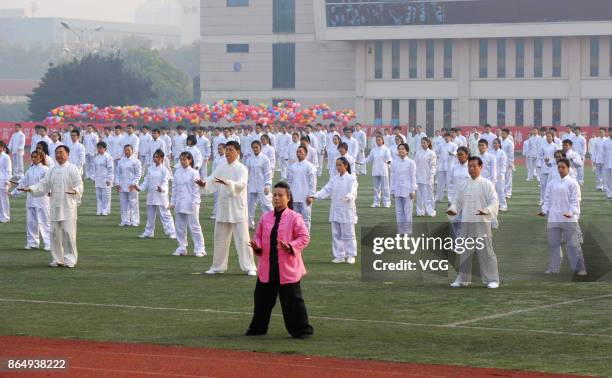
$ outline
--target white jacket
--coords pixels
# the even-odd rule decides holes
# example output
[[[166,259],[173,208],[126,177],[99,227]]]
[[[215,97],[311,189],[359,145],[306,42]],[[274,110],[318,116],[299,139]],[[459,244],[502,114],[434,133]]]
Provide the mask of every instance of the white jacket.
[[[372,176],[376,176],[389,177],[389,164],[392,160],[391,152],[386,146],[382,145],[383,146],[377,146],[372,149],[367,157],[366,162],[372,164]]]
[[[563,178],[556,178],[549,182],[547,186],[542,207],[542,212],[548,216],[548,223],[571,222],[578,222],[580,214],[581,191],[578,182],[573,178],[568,175]],[[570,214],[572,218],[566,218],[563,214]]]
[[[169,183],[172,179],[172,174],[164,164],[154,165],[150,166],[140,189],[147,192],[147,198],[146,205],[156,205],[168,207],[169,203],[169,199],[168,195],[169,189]],[[161,192],[157,191],[158,187],[161,187]]]
[[[437,157],[435,153],[430,149],[425,150],[419,146],[417,151],[415,155],[416,173],[416,180],[417,184],[424,184],[433,186],[437,163]]]
[[[315,167],[311,163],[306,160],[289,165],[288,169],[287,178],[287,183],[290,185],[293,199],[293,202],[298,202],[300,203],[305,202],[307,197],[315,195],[317,182],[317,172]]]
[[[392,162],[391,169],[391,194],[397,197],[409,197],[409,194],[416,191],[417,187],[416,174],[416,164],[412,159],[405,157],[396,159]]]
[[[19,188],[23,188],[32,186],[38,183],[43,180],[46,174],[50,168],[42,164],[38,164],[30,166],[30,167],[25,174],[19,181]],[[26,207],[33,208],[49,208],[50,203],[49,196],[41,196],[37,197],[33,196],[31,192],[27,193]]]
[[[190,167],[184,168],[180,165],[175,171],[173,179],[171,203],[174,207],[176,213],[187,214],[195,214],[195,206],[199,206],[201,201],[199,188],[195,181],[200,178],[198,171]]]
[[[94,159],[94,183],[96,188],[104,188],[109,187],[108,182],[112,185],[114,176],[114,162],[111,155],[107,152],[101,155],[97,154]]]
[[[355,202],[357,197],[357,193],[358,185],[356,177],[347,173],[346,174],[333,176],[327,184],[313,196],[318,199],[322,199],[331,198],[329,221],[332,222],[356,224],[358,220]]]
[[[252,154],[248,159],[245,164],[248,170],[248,193],[264,193],[265,186],[270,189],[272,185],[272,171],[268,157],[260,152],[259,155]]]
[[[142,173],[142,169],[140,161],[133,154],[130,158],[124,157],[119,161],[115,170],[115,186],[120,186],[120,192],[128,192],[130,191],[129,187],[132,185],[138,185],[141,178]]]

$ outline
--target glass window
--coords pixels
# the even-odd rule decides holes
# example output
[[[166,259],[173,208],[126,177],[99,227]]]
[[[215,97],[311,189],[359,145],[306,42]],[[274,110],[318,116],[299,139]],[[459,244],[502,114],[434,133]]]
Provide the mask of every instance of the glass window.
[[[488,67],[487,69],[488,61],[488,40],[486,39],[480,39],[479,44],[479,77],[482,78],[486,78],[488,75]]]
[[[418,44],[416,40],[410,40],[409,43],[409,78],[417,78],[417,66],[418,48]]]
[[[553,73],[553,77],[561,77],[562,71],[562,38],[558,37],[554,37],[552,41],[553,41],[553,65],[552,69]]]
[[[229,53],[248,53],[249,51],[249,44],[227,44],[226,47],[226,52]]]
[[[443,122],[443,126],[446,130],[452,127],[452,99],[444,99],[443,102],[443,115],[444,119]]]
[[[374,126],[378,126],[382,125],[382,100],[380,99],[375,99],[374,102]]]
[[[382,79],[383,75],[383,41],[376,41],[375,44],[374,48],[375,52],[375,57],[374,78],[377,79]]]
[[[408,122],[409,126],[414,127],[416,127],[417,121],[417,100],[415,99],[410,99],[409,101]]]
[[[599,76],[599,36],[592,36],[590,39],[590,76],[596,77]]]
[[[426,126],[427,130],[432,129],[434,126],[434,100],[432,99],[427,99],[426,102]]]
[[[590,99],[590,105],[589,103],[590,113],[590,120],[589,122],[590,126],[599,126],[599,100],[597,99]]]
[[[452,66],[453,54],[453,40],[448,39],[444,41],[444,78],[452,78],[453,72]]]
[[[542,101],[541,99],[538,99],[534,100],[534,126],[542,126]]]
[[[479,124],[482,125],[488,124],[487,123],[488,116],[487,111],[487,101],[486,99],[482,99],[480,100],[479,101]]]
[[[524,100],[522,99],[516,99],[515,102],[515,125],[518,126],[523,126],[524,124]]]
[[[248,7],[249,5],[249,1],[247,0],[227,0],[225,4],[229,7]]]
[[[434,73],[435,69],[434,66],[435,44],[434,40],[427,40],[426,45],[426,78],[434,78]]]
[[[561,99],[553,99],[552,105],[553,107],[553,126],[557,126],[561,125]]]
[[[273,33],[295,33],[295,0],[273,0]]]
[[[279,44],[273,44],[273,88],[284,88],[291,89],[295,88],[295,44],[291,43],[283,43]]]
[[[534,38],[534,77],[543,77],[543,38]]]
[[[520,78],[524,77],[524,56],[525,50],[524,39],[520,38],[519,38],[515,40],[516,56],[516,60],[515,77]]]
[[[506,39],[498,39],[497,42],[497,78],[506,78]]]
[[[392,99],[391,102],[391,122],[392,126],[399,126],[400,122],[399,116],[400,112],[400,108],[399,106],[400,102],[399,99]]]
[[[397,80],[400,76],[400,41],[398,40],[393,40],[392,43],[392,78]]]
[[[506,124],[506,101],[502,99],[498,99],[497,102],[497,126],[505,126]]]

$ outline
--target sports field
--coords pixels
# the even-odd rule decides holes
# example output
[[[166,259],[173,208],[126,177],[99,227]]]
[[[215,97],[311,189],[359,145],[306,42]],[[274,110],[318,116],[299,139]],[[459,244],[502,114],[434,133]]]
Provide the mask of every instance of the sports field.
[[[546,253],[538,244],[545,236],[546,220],[537,218],[538,187],[536,183],[526,183],[524,169],[520,167],[515,174],[513,198],[509,202],[510,211],[500,216],[501,225],[494,245],[499,258],[502,286],[496,290],[482,289],[479,284],[467,289],[450,289],[447,283],[362,283],[359,265],[332,264],[330,227],[328,221],[329,201],[317,201],[314,206],[310,245],[303,255],[309,273],[302,286],[315,337],[305,340],[291,340],[285,331],[278,305],[267,336],[254,338],[243,336],[251,317],[254,280],[239,271],[236,255],[232,251],[228,273],[212,276],[201,274],[211,265],[212,245],[211,197],[204,198],[201,215],[209,256],[203,258],[170,256],[177,244],[164,236],[159,223],[155,239],[145,240],[137,238],[144,226],[145,210],[141,210],[141,228],[120,228],[117,195],[113,196],[113,214],[108,217],[96,217],[94,190],[89,181],[79,215],[78,235],[79,265],[75,270],[47,268],[48,251],[25,251],[25,199],[12,199],[12,221],[0,227],[0,335],[32,335],[45,337],[162,344],[382,360],[612,376],[612,277],[604,272],[597,282],[573,282],[569,272],[553,278],[544,276]],[[582,220],[594,224],[610,221],[612,213],[612,201],[605,201],[602,193],[593,190],[593,174],[589,166],[583,193]],[[358,200],[360,224],[394,223],[394,209],[371,209],[371,177],[361,175]],[[531,271],[522,278],[515,275],[520,262],[514,253],[516,247],[534,257],[520,268]],[[534,224],[530,233],[504,231],[504,224]],[[601,248],[610,258],[612,247],[604,242],[612,230],[604,227]],[[443,206],[439,204],[437,220],[444,221]],[[512,270],[513,278],[503,278]],[[320,178],[318,188],[327,181]]]

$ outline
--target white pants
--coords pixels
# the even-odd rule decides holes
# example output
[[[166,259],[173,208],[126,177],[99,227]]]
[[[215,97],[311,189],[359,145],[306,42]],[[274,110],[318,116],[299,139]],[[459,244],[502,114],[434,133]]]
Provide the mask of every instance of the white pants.
[[[234,241],[238,256],[240,267],[242,271],[257,270],[252,251],[248,244],[250,239],[248,228],[248,223],[246,221],[238,223],[215,222],[214,239],[214,252],[212,269],[219,271],[226,271],[227,269],[231,239],[233,234]]]
[[[438,171],[437,174],[436,198],[436,202],[440,202],[443,201],[445,192],[447,189],[447,171]]]
[[[18,177],[20,178],[24,176],[24,163],[23,154],[18,154],[12,153],[11,156],[12,158],[13,176]]]
[[[408,197],[401,197],[395,196],[396,218],[398,230],[397,233],[401,235],[412,235],[412,222],[413,200]]]
[[[596,189],[602,189],[603,191],[604,185],[604,164],[598,163],[594,165],[595,176],[596,178],[595,185]]]
[[[332,246],[334,258],[341,259],[348,257],[357,257],[357,246],[355,232],[355,225],[352,223],[347,223],[331,222],[332,232]]]
[[[139,225],[140,221],[139,204],[139,192],[120,192],[120,205],[121,223],[124,225],[130,225],[135,226]]]
[[[26,220],[27,246],[38,248],[40,245],[40,239],[41,235],[45,248],[51,248],[50,237],[50,223],[49,219],[50,211],[48,207],[39,208],[33,207],[26,207]]]
[[[499,282],[498,263],[497,258],[494,252],[492,242],[492,234],[490,226],[482,222],[475,223],[467,222],[462,222],[460,228],[459,235],[464,238],[470,237],[475,238],[483,238],[483,249],[474,248],[469,249],[458,255],[459,264],[457,280],[461,282],[471,282],[472,264],[473,253],[476,253],[479,262],[481,279],[483,283]]]
[[[86,156],[85,163],[85,177],[90,179],[94,177],[95,173],[95,168],[94,159],[95,157],[87,154]]]
[[[0,189],[0,222],[6,222],[10,221],[10,212],[9,191],[6,189]]]
[[[544,203],[544,198],[546,191],[547,184],[549,180],[550,173],[547,173],[541,172],[540,179],[540,202]]]
[[[584,165],[576,168],[577,174],[577,180],[581,186],[584,182]],[[584,161],[584,158],[583,159]]]
[[[431,184],[427,184],[417,183],[416,207],[416,211],[417,215],[421,216],[425,215],[430,216],[435,216],[436,212],[435,209],[435,205],[433,195],[433,188]]]
[[[506,209],[507,207],[507,202],[505,194],[505,187],[506,189],[505,180],[505,175],[498,175],[497,180],[495,183],[495,187],[498,198],[499,204],[499,208],[502,209]]]
[[[179,245],[175,252],[186,253],[188,244],[187,239],[187,227],[189,227],[194,245],[194,254],[205,253],[205,241],[203,235],[201,226],[199,222],[199,205],[197,205],[194,214],[175,213],[176,223],[176,231],[177,241]]]
[[[263,193],[253,193],[249,192],[248,195],[248,205],[249,225],[251,228],[255,228],[255,214],[257,205],[260,204],[262,209],[262,213],[272,210],[271,195],[272,194],[266,195]]]
[[[294,202],[293,205],[293,210],[298,213],[302,215],[304,221],[309,231],[310,231],[311,223],[311,213],[312,209],[311,205],[308,205],[304,202]]]
[[[527,176],[527,180],[530,181],[535,177],[537,177],[537,168],[536,170],[537,162],[537,157],[528,157],[526,158]]]
[[[367,172],[367,167],[365,159],[365,155],[364,152],[360,152],[359,154],[358,152],[356,167],[357,174],[365,175]]]
[[[280,166],[281,178],[282,180],[286,180],[287,179],[288,161],[289,160],[281,159],[280,160]]]
[[[390,205],[390,197],[389,176],[373,176],[373,188],[374,194],[373,205],[380,205],[381,201],[381,192],[382,194],[382,205],[385,206]]]
[[[77,265],[78,256],[76,239],[77,223],[75,218],[71,220],[61,221],[51,221],[51,253],[53,262],[60,264],[73,265]]]
[[[584,259],[581,248],[582,240],[582,234],[578,222],[560,222],[548,225],[548,240],[549,258],[548,269],[552,272],[558,273],[559,272],[563,257],[561,246],[562,241],[565,241],[567,253],[570,260],[570,265],[573,272],[577,272],[586,269]]]
[[[604,178],[606,194],[608,199],[612,199],[612,168],[609,168],[604,170]]]
[[[318,162],[319,164],[317,168],[317,175],[320,176],[322,175],[324,164],[324,153],[323,151],[319,151],[318,154]]]
[[[199,172],[201,178],[206,178],[208,175],[208,160],[203,160],[202,167],[200,167]]]
[[[504,197],[510,197],[512,196],[513,176],[513,171],[514,170],[509,167],[507,167],[507,168],[504,179]]]
[[[105,215],[109,215],[111,211],[111,187],[101,188],[95,187],[96,193],[97,209],[95,213]]]
[[[157,213],[159,211],[161,221],[165,234],[169,236],[176,234],[174,223],[172,216],[167,206],[159,205],[147,205],[147,220],[144,232],[144,235],[152,237],[154,236],[155,227],[156,223]]]

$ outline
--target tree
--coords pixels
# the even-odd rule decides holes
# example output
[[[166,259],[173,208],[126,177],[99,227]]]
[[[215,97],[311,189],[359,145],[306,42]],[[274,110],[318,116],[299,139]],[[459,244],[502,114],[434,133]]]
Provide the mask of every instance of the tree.
[[[41,83],[30,96],[29,109],[32,114],[32,119],[41,120],[45,118],[49,110],[60,105],[84,103],[92,103],[99,107],[114,105],[141,104],[148,102],[155,97],[150,80],[127,69],[124,60],[117,54],[103,56],[95,54],[90,54],[79,60],[75,59],[67,63],[49,67],[42,79]]]
[[[189,45],[176,48],[172,46],[159,50],[162,57],[183,71],[192,78],[194,78],[200,74],[200,42],[195,42]]]
[[[0,103],[0,120],[5,121],[11,121],[16,122],[29,120],[30,112],[29,114],[27,103],[23,102],[19,102],[17,103],[10,103],[6,104]]]

